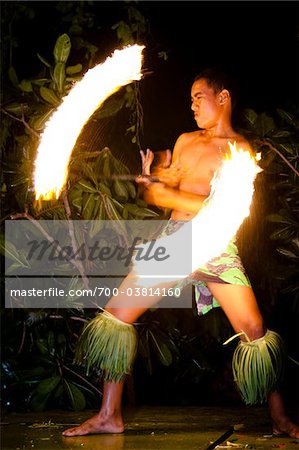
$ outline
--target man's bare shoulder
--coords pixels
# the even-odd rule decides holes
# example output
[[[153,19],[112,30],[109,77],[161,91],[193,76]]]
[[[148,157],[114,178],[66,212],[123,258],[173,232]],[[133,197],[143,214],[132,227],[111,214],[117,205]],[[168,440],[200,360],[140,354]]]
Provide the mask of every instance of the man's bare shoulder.
[[[203,133],[204,132],[200,130],[196,130],[198,131],[188,132],[181,134],[177,140],[177,143],[180,144],[184,144],[189,143],[201,137]]]
[[[249,142],[244,136],[240,134],[236,134],[236,137],[235,135],[234,140],[238,146],[242,147],[245,150],[250,150],[251,148],[251,146]]]

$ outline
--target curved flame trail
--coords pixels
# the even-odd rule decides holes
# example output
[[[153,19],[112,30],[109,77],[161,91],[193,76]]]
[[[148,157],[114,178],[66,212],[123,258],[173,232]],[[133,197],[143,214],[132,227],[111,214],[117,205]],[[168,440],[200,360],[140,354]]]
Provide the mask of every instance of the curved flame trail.
[[[141,78],[142,54],[144,46],[133,45],[120,50],[116,50],[111,57],[107,58],[105,62],[96,66],[88,71],[81,80],[73,87],[60,106],[53,114],[47,123],[38,148],[35,164],[35,187],[36,199],[50,200],[52,198],[58,198],[67,178],[68,172],[68,164],[71,153],[82,128],[89,118],[107,98],[121,87]]]
[[[222,165],[215,175],[211,183],[211,192],[200,211],[192,220],[192,273],[213,258],[218,256],[224,251],[242,223],[244,218],[248,216],[254,189],[254,183],[257,173],[261,171],[257,164],[256,158],[248,151],[229,143],[231,155],[224,160]],[[164,273],[168,273],[167,268],[169,260],[156,262],[153,258],[151,261],[134,261],[132,274],[138,278],[138,284],[145,286],[158,285],[157,279],[161,278],[160,282],[172,281],[174,276],[178,279],[187,277],[191,273],[169,276],[163,276],[163,266],[165,269]],[[175,242],[179,239],[184,226],[171,235],[156,240],[156,245],[171,249],[177,248]],[[145,252],[149,246],[149,242],[143,247]],[[155,275],[147,276],[143,274],[158,274],[155,281]]]

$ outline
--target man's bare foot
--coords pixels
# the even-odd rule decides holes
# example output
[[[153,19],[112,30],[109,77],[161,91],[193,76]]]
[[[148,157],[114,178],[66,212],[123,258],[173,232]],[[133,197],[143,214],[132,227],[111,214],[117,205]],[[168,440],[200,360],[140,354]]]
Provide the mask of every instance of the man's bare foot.
[[[288,418],[279,421],[273,422],[273,434],[276,436],[284,435],[285,434],[293,438],[295,438],[299,439],[299,426],[293,422]]]
[[[67,437],[74,436],[79,436],[91,434],[110,433],[122,433],[124,430],[124,426],[121,417],[117,418],[114,416],[107,417],[103,417],[100,412],[80,425],[76,427],[65,430],[62,434]]]

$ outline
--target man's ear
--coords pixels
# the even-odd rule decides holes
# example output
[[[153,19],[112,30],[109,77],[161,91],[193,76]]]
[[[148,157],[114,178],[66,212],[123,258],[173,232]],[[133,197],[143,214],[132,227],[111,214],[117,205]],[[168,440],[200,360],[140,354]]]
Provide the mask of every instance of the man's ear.
[[[219,93],[219,102],[222,106],[223,105],[230,99],[230,94],[228,90],[224,89]]]

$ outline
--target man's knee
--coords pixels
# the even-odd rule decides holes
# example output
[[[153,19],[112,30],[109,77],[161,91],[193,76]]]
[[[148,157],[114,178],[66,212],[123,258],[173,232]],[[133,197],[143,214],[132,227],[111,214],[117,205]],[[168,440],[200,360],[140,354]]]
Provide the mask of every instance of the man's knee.
[[[112,314],[118,319],[126,323],[132,324],[134,322],[146,311],[146,308],[111,308],[107,307],[106,310]]]
[[[258,339],[264,336],[266,331],[264,324],[262,320],[247,320],[245,324],[243,325],[242,329],[246,334],[248,338],[252,341],[253,340]],[[244,337],[240,336],[242,340],[246,340],[246,339],[245,335]]]

